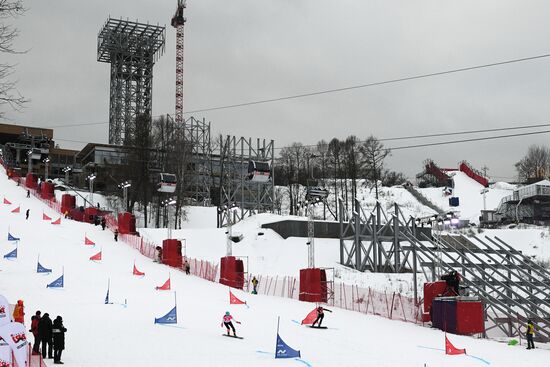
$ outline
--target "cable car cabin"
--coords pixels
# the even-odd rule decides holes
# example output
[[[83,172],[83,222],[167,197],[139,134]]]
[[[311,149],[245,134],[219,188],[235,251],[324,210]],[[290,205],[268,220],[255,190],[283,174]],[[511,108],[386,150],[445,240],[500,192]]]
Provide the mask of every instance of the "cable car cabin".
[[[316,199],[321,200],[325,199],[327,197],[329,193],[327,189],[325,189],[318,187],[308,187],[306,194],[306,201],[311,201]]]
[[[160,192],[170,193],[174,193],[176,189],[176,186],[177,182],[176,177],[174,174],[164,173],[160,173],[160,182],[158,183],[158,187],[157,191]]]
[[[248,174],[247,178],[251,181],[256,182],[268,182],[271,176],[271,168],[269,162],[249,161],[248,168]]]

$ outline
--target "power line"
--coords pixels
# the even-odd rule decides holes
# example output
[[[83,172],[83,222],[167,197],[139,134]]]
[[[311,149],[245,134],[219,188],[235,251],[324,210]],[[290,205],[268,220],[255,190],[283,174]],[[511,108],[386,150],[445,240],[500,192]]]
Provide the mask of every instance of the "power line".
[[[473,70],[493,67],[545,58],[550,57],[549,53],[540,55],[491,63],[448,70],[393,79],[339,88],[329,89],[292,95],[266,99],[214,107],[198,109],[185,112],[185,114],[190,114],[194,113],[236,108],[248,106],[275,102],[327,94],[331,93],[335,93],[370,87],[402,82],[426,78],[469,71]]]
[[[396,147],[390,147],[387,149],[394,150],[399,150],[415,148],[432,146],[453,144],[469,142],[488,140],[493,140],[505,138],[534,135],[550,133],[550,130],[546,130],[544,131],[530,132],[505,135],[495,136],[476,138],[465,139],[459,140],[455,140],[440,142],[429,143],[413,145]]]

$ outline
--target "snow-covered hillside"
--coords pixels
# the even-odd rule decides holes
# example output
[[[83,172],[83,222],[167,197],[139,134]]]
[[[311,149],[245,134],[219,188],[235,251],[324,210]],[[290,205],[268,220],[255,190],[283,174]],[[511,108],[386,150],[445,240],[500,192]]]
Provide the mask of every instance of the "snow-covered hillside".
[[[482,191],[484,187],[480,184],[466,175],[465,173],[458,171],[453,171],[448,174],[453,178],[455,186],[453,196],[458,197],[460,205],[457,207],[449,207],[449,197],[444,194],[443,188],[426,188],[418,189],[421,193],[437,206],[445,211],[460,211],[460,218],[464,220],[469,220],[474,223],[479,223],[480,212],[484,207],[484,201]],[[496,183],[489,187],[485,195],[486,207],[489,211],[497,208],[502,198],[511,194],[515,187],[513,185],[502,183]]]
[[[53,316],[62,315],[67,328],[66,347],[63,358],[67,366],[160,366],[181,365],[206,366],[363,366],[367,363],[377,366],[484,366],[484,362],[469,356],[446,356],[443,351],[444,337],[442,332],[407,323],[336,309],[324,319],[328,330],[313,330],[296,324],[291,320],[300,320],[313,308],[312,304],[275,297],[253,296],[236,290],[236,295],[248,301],[249,306],[228,306],[228,289],[224,286],[193,277],[152,262],[121,242],[114,242],[110,233],[86,224],[68,221],[56,226],[42,220],[42,213],[57,217],[48,207],[33,198],[26,199],[24,189],[8,181],[3,171],[0,175],[0,193],[14,204],[0,206],[0,220],[3,234],[0,243],[0,250],[4,255],[14,249],[16,244],[7,241],[7,231],[20,238],[17,260],[0,259],[0,292],[12,302],[22,298],[25,302],[27,327],[34,311],[39,309]],[[543,365],[548,359],[548,350],[527,351],[522,348],[469,337],[449,336],[458,347],[465,347],[470,355],[482,358],[494,366]],[[302,352],[302,360],[274,360],[277,317],[281,316],[281,335],[286,342]],[[221,337],[220,318],[227,309],[242,323],[237,329],[243,341]],[[264,242],[266,258],[277,256],[283,261],[293,261],[295,253],[284,248],[277,251],[278,244],[271,246],[269,234]],[[173,307],[177,298],[178,324],[173,327],[154,325],[154,318],[162,316]],[[60,276],[64,269],[65,285],[64,289],[48,289],[45,285]],[[111,301],[122,303],[127,302],[127,308],[117,304],[104,305],[108,278],[111,282]],[[167,279],[170,272],[174,291],[163,292],[154,290]],[[42,265],[54,269],[51,275],[36,274],[38,255]],[[104,256],[102,262],[91,262],[88,257],[101,250]],[[98,244],[93,248],[83,244],[85,234]],[[138,277],[132,275],[133,262],[146,276]],[[204,236],[224,236],[213,230],[205,229]],[[21,205],[21,214],[11,213],[12,208]],[[25,209],[30,209],[30,219],[25,221]]]

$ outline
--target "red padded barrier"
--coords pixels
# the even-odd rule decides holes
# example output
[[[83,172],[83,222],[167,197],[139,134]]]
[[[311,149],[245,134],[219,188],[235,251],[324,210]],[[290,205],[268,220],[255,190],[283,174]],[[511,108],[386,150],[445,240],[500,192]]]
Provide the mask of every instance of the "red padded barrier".
[[[456,310],[457,314],[456,316],[457,320],[456,326],[457,330],[457,334],[466,335],[481,333],[485,331],[484,325],[483,312],[483,306],[481,301],[458,301]]]
[[[128,212],[123,212],[118,214],[118,230],[120,234],[131,234],[136,233],[136,220],[135,216]]]
[[[300,269],[300,281],[299,300],[313,302],[327,302],[326,272],[324,269],[314,268]]]
[[[50,200],[54,198],[54,184],[50,182],[43,182],[41,185],[41,190],[40,194],[42,199]]]
[[[26,176],[25,184],[27,188],[32,189],[37,189],[38,185],[38,176],[32,173],[28,173]]]
[[[98,209],[95,207],[86,207],[84,211],[84,216],[83,221],[88,223],[92,223],[94,222],[94,218],[97,214],[98,216]]]
[[[235,288],[243,289],[244,285],[244,264],[242,260],[237,258],[233,256],[227,256],[222,258],[221,257],[220,278],[219,283]]]
[[[68,194],[64,194],[62,195],[61,204],[61,211],[63,215],[64,213],[69,212],[70,213],[72,209],[74,209],[76,205],[76,197],[72,195]]]
[[[180,268],[182,267],[183,261],[181,250],[181,241],[174,239],[167,239],[163,240],[162,262],[170,266]]]
[[[463,162],[464,163],[461,163],[459,167],[460,171],[464,172],[465,174],[479,183],[485,187],[489,187],[489,183],[488,179],[482,176],[473,170],[467,163]]]
[[[438,281],[434,282],[430,282],[424,283],[424,312],[429,314],[432,304],[432,302],[435,297],[443,295],[445,291],[447,286],[445,281]]]

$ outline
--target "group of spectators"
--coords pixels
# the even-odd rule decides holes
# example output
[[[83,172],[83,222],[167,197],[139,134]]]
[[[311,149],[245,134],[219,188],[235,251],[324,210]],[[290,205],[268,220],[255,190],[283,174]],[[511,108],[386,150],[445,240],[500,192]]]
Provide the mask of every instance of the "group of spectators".
[[[33,354],[40,354],[41,352],[43,358],[54,359],[54,364],[63,364],[61,357],[62,352],[65,348],[65,332],[68,330],[64,327],[62,317],[58,316],[52,321],[50,318],[48,313],[41,314],[39,310],[31,317],[31,327],[30,332],[32,332],[34,339]]]

